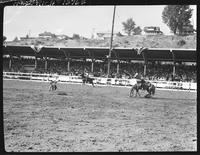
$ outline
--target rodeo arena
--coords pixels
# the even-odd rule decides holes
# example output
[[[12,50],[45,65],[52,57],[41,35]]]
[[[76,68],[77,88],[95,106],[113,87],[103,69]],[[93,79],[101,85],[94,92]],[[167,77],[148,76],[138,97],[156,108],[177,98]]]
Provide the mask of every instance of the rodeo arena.
[[[36,152],[40,151],[44,152],[49,151],[57,152],[90,151],[185,151],[196,150],[196,99],[197,95],[196,68],[196,49],[167,49],[145,48],[136,49],[132,48],[113,48],[110,53],[109,48],[95,47],[66,47],[16,46],[3,46],[3,67],[4,101],[5,111],[11,111],[5,115],[5,149],[8,151]],[[188,62],[193,64],[186,65]]]
[[[110,40],[109,47],[105,47],[91,46],[95,40],[91,40],[92,44],[83,47],[78,40],[76,46],[70,47],[71,44],[53,44],[48,46],[39,42],[21,45],[14,41],[10,44],[4,41],[3,50],[3,108],[4,148],[6,152],[132,152],[197,151],[197,63],[197,50],[186,48],[153,48],[137,46],[131,47],[112,46],[114,23],[115,5],[114,7],[112,29]],[[40,22],[34,21],[36,28]],[[81,22],[84,21],[81,14]],[[13,27],[12,21],[8,20],[11,24]],[[49,18],[49,11],[46,17]],[[67,25],[71,23],[67,20]],[[52,22],[55,22],[52,16]]]

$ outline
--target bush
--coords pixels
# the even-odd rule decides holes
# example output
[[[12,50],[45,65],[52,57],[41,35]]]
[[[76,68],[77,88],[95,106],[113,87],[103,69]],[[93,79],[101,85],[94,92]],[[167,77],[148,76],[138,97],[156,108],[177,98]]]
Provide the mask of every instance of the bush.
[[[80,36],[77,34],[73,34],[73,37],[71,38],[76,39],[80,39]]]
[[[179,40],[177,43],[178,46],[182,46],[186,44],[186,41],[182,39],[183,40]]]

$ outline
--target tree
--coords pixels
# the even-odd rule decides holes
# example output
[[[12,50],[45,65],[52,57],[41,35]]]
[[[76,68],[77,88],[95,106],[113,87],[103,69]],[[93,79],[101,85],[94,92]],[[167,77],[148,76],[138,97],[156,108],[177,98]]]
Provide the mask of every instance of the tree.
[[[124,28],[124,30],[123,28],[124,32],[128,34],[129,37],[134,31],[135,27],[135,25],[136,25],[132,18],[130,18],[125,21],[127,22],[122,22],[122,24]]]
[[[162,19],[165,24],[167,24],[167,25],[174,34],[177,34],[177,30],[181,35],[184,31],[184,26],[186,26],[190,24],[190,19],[192,15],[192,9],[188,7],[190,6],[188,5],[167,5],[164,9],[162,13]]]
[[[118,32],[116,35],[116,36],[120,37],[124,36],[120,33],[122,32]]]
[[[80,38],[79,34],[73,34],[73,37],[71,38],[76,39],[80,39]]]
[[[137,35],[141,34],[142,30],[140,27],[141,26],[137,26],[134,30],[134,34]]]
[[[53,38],[57,38],[56,34],[53,34],[52,32],[51,37]]]
[[[8,37],[3,36],[3,42],[5,42],[7,38]]]
[[[15,42],[19,41],[18,37],[16,36],[13,41]]]

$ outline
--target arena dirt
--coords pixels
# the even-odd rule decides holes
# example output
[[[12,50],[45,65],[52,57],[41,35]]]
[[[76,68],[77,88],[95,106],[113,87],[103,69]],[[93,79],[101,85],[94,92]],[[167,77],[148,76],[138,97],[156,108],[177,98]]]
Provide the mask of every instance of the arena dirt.
[[[189,92],[156,90],[155,97],[150,99],[144,98],[131,98],[128,96],[129,92],[129,88],[103,87],[94,87],[87,85],[63,84],[58,83],[58,92],[48,92],[49,83],[41,82],[29,82],[10,80],[3,80],[3,101],[4,123],[4,130],[5,150],[8,152],[57,152],[106,151],[197,151],[197,126],[196,93]],[[58,95],[60,90],[65,95]]]

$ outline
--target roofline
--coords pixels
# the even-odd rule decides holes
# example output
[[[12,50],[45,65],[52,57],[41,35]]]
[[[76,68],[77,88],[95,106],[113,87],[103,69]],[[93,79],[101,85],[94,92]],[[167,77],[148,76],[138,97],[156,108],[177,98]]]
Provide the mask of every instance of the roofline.
[[[44,48],[59,48],[57,49],[62,48],[71,48],[74,49],[72,48],[76,49],[74,48],[82,49],[80,48],[85,49],[109,49],[109,47],[89,47],[85,46],[79,47],[71,47],[55,46],[41,46]],[[175,48],[149,48],[143,47],[150,50],[178,50],[191,51],[195,51],[198,49],[191,49]],[[2,45],[5,47],[11,46],[26,47],[30,47],[35,45],[19,45],[21,46],[17,45]],[[112,49],[128,49],[133,50],[138,48],[124,47],[115,47]]]

